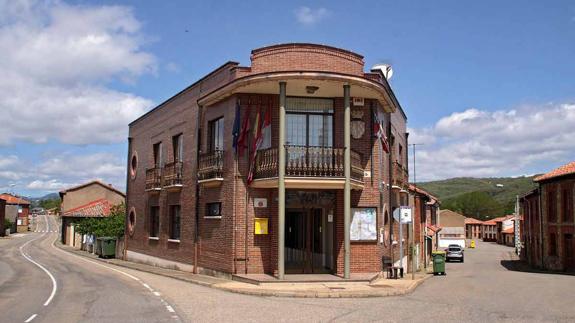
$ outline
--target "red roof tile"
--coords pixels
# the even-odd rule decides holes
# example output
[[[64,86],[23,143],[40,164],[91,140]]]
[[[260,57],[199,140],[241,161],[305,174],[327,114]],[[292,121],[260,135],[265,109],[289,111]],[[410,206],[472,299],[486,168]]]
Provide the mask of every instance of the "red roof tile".
[[[89,203],[69,210],[64,212],[61,216],[72,217],[105,217],[109,215],[111,210],[112,204],[108,200],[104,199],[98,199],[100,200],[93,201]]]
[[[535,178],[534,181],[537,182],[554,178],[567,175],[574,174],[575,174],[575,161],[574,161],[559,167],[547,173],[542,175]]]
[[[3,193],[5,194],[0,194],[0,199],[2,199],[6,201],[6,204],[13,204],[28,205],[31,203],[30,202],[19,197],[12,195],[13,194]]]
[[[465,224],[483,224],[483,221],[479,220],[478,220],[474,218],[467,217],[466,219],[465,217]]]
[[[502,231],[503,234],[513,234],[514,232],[514,227],[513,227],[503,230]]]

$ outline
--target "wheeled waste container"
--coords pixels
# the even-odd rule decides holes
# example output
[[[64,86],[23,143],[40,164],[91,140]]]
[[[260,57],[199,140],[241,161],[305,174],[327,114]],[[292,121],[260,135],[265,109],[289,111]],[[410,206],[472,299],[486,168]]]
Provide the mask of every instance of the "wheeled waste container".
[[[446,253],[443,251],[435,251],[432,253],[433,265],[433,274],[436,275],[445,275],[445,273]]]
[[[100,241],[100,257],[105,258],[110,258],[115,257],[116,245],[116,238],[112,237],[101,237],[97,239]]]

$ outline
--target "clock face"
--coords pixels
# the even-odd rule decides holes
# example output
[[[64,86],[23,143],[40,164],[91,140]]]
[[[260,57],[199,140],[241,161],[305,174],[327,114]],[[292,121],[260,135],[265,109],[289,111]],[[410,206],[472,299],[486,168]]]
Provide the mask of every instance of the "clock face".
[[[365,132],[365,124],[363,121],[359,120],[355,120],[351,122],[351,134],[354,139],[358,139],[362,138]]]

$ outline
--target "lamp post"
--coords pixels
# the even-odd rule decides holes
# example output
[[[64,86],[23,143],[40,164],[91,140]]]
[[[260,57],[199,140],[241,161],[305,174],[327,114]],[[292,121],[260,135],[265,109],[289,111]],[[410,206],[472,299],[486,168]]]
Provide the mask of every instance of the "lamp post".
[[[412,263],[412,278],[414,281],[415,277],[415,232],[414,228],[415,216],[415,212],[413,212],[412,217],[411,229],[412,243],[411,253]],[[417,195],[416,172],[416,146],[420,145],[424,145],[422,144],[416,143],[418,144],[410,144],[413,148],[413,182],[415,194],[414,195],[414,208],[416,199],[415,198]],[[420,208],[421,206],[421,201],[420,203]],[[425,240],[424,243],[425,245]]]

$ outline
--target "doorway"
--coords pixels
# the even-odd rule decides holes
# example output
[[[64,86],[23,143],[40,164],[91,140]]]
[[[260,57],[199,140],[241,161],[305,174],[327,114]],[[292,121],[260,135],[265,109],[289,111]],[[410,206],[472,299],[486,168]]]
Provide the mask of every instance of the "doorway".
[[[565,271],[575,271],[575,241],[573,237],[573,234],[569,233],[565,233],[564,236],[564,263]]]
[[[333,249],[333,223],[329,222],[323,208],[313,208],[309,209],[287,209],[286,214],[285,237],[285,271],[289,274],[321,274],[332,273],[333,263],[332,251]]]

